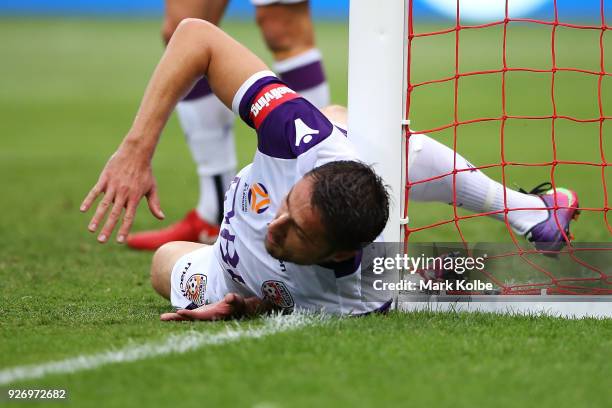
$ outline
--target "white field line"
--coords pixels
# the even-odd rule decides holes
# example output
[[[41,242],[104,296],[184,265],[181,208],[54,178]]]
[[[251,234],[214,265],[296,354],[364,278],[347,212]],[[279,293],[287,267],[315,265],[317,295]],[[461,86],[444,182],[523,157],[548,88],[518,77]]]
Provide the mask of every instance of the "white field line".
[[[211,334],[204,332],[192,331],[185,333],[172,335],[162,342],[155,342],[131,345],[118,349],[39,364],[17,366],[5,369],[0,371],[0,386],[20,381],[40,378],[53,374],[68,374],[93,369],[110,364],[131,362],[174,353],[185,353],[209,345],[219,345],[239,341],[245,339],[260,338],[305,327],[322,321],[322,319],[302,314],[293,314],[286,316],[274,316],[265,318],[263,325],[258,327],[233,325],[220,332]]]

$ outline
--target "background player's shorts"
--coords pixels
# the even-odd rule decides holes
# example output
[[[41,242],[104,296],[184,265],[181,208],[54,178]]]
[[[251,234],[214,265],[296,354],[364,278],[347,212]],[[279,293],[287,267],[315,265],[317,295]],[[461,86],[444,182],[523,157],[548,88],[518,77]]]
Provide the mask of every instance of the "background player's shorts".
[[[215,302],[220,300],[213,291],[212,282],[218,278],[219,267],[213,252],[214,246],[205,246],[181,257],[174,266],[171,275],[171,296],[170,298],[172,306],[178,309],[183,308],[193,309],[206,304]]]
[[[308,0],[251,0],[251,3],[255,6],[263,6],[275,4],[294,4],[303,2]]]

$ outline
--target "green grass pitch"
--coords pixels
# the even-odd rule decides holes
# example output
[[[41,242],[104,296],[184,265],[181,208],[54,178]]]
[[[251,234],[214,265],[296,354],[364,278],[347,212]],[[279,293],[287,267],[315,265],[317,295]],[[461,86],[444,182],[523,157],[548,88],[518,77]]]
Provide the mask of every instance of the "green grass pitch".
[[[133,252],[115,244],[100,246],[85,229],[90,216],[80,214],[77,207],[128,128],[147,81],[161,53],[158,21],[98,20],[5,20],[0,21],[0,169],[2,188],[0,232],[0,372],[16,366],[42,364],[166,339],[171,335],[223,333],[226,327],[242,329],[264,325],[265,321],[203,324],[161,324],[158,317],[169,305],[154,294],[148,283],[149,254]],[[182,406],[299,407],[326,406],[484,406],[589,407],[610,405],[612,320],[566,320],[537,316],[526,317],[452,313],[420,313],[356,319],[333,319],[265,337],[206,346],[187,352],[1,385],[3,394],[7,388],[67,388],[70,406]],[[195,203],[197,183],[193,165],[175,118],[167,126],[154,163],[167,220],[178,219]],[[317,28],[335,103],[347,102],[347,26],[342,23],[320,23]],[[550,123],[545,121],[515,123],[508,128],[507,149],[509,161],[544,162],[551,157]],[[509,108],[516,114],[544,114],[549,111],[550,74],[513,74],[509,80]],[[598,116],[594,80],[587,76],[559,74],[558,108],[567,114],[584,118]],[[413,128],[427,130],[452,119],[452,87],[440,85],[414,92]],[[500,78],[467,79],[461,84],[460,116],[466,119],[499,114]],[[452,36],[415,42],[414,81],[433,79],[453,71]],[[550,38],[541,28],[516,27],[509,37],[509,64],[550,66]],[[565,160],[601,161],[597,125],[558,124],[559,157]],[[459,132],[459,149],[475,164],[499,163],[499,129],[493,124],[467,126]],[[492,27],[485,36],[463,31],[463,70],[499,68],[501,31]],[[560,29],[558,65],[598,69],[597,35]],[[583,207],[604,207],[601,167],[560,166],[556,182],[579,191]],[[507,241],[509,236],[502,222],[477,219],[464,222],[468,240]],[[579,241],[610,241],[601,213],[586,213],[574,229]],[[269,61],[254,24],[226,23],[227,30]],[[549,179],[548,169],[514,167],[508,171],[509,181],[528,187]],[[412,220],[425,224],[450,215],[449,206],[413,206]],[[248,164],[256,142],[249,128],[237,126],[237,141],[240,164]],[[420,241],[457,241],[456,231],[449,227],[415,234]],[[161,225],[141,206],[134,230]],[[606,122],[604,150],[612,157],[610,125]],[[435,137],[450,144],[452,134],[444,131]],[[610,77],[603,82],[604,96],[611,93]],[[609,98],[604,98],[607,115],[612,111]],[[612,172],[606,170],[607,185],[612,186]],[[604,41],[612,49],[609,32]],[[498,169],[488,173],[498,178]]]

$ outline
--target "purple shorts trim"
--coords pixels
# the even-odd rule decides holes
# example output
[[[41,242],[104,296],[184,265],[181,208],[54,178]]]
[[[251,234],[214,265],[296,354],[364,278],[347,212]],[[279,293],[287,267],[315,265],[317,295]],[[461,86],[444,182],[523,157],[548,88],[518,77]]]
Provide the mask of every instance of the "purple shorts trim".
[[[211,94],[212,94],[212,89],[211,89],[206,77],[202,77],[201,79],[197,81],[191,90],[183,99],[183,101],[187,101],[202,98]]]
[[[280,74],[280,78],[290,87],[294,90],[298,92],[318,86],[326,81],[321,61],[316,61],[292,70]]]

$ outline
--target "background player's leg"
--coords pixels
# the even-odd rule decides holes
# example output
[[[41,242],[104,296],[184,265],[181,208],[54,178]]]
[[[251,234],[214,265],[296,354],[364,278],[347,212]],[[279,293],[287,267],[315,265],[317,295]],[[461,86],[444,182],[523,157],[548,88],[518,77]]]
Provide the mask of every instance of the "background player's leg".
[[[223,195],[235,173],[237,164],[233,133],[234,115],[212,92],[206,78],[202,78],[177,106],[176,110],[197,168],[200,184],[200,196],[196,211],[201,218],[210,224],[218,225],[222,216]],[[164,41],[168,42],[177,25],[183,18],[194,17],[204,19],[218,26],[229,0],[166,0],[166,19],[164,25]]]
[[[486,176],[481,170],[474,170],[456,173],[456,193],[457,205],[476,213],[504,210],[504,186]],[[421,180],[425,180],[452,172],[455,155],[452,149],[424,135],[413,135],[410,142],[415,144],[414,162],[410,163],[409,178],[411,183]],[[453,203],[453,176],[448,176],[415,185],[410,190],[410,198],[419,201],[435,201],[447,203]],[[542,210],[525,210],[523,211],[512,211],[508,213],[509,222],[515,231],[520,234],[525,234],[533,227],[548,218],[548,211]],[[522,193],[506,188],[507,208],[545,208],[544,203],[540,197]],[[457,153],[456,160],[456,169],[465,169],[474,167],[464,158]],[[504,220],[504,213],[494,215],[497,219]]]
[[[206,78],[202,78],[175,108],[197,169],[199,180],[199,199],[195,210],[190,212],[182,221],[166,229],[133,234],[128,239],[128,245],[135,248],[152,250],[167,242],[181,240],[213,243],[218,234],[218,226],[222,217],[224,193],[236,171],[237,162],[233,135],[234,115],[211,91]],[[218,26],[229,0],[167,0],[162,35],[165,44],[169,41],[177,26],[184,18],[192,17],[206,20]]]
[[[275,2],[256,0],[251,0],[255,4],[269,3],[266,5],[258,5],[256,12],[257,21],[267,46],[273,54],[275,61],[274,68],[282,80],[316,106],[323,107],[329,104],[329,88],[324,72],[321,53],[315,46],[315,36],[308,1],[296,2]]]
[[[321,112],[332,122],[336,124],[341,126],[342,128],[347,129],[348,117],[348,111],[346,107],[339,105],[331,105],[321,108]]]
[[[201,248],[205,245],[197,243],[179,241],[167,243],[160,247],[154,254],[151,266],[151,283],[156,292],[167,299],[170,299],[171,280],[171,276],[174,266],[181,257],[186,254]]]

